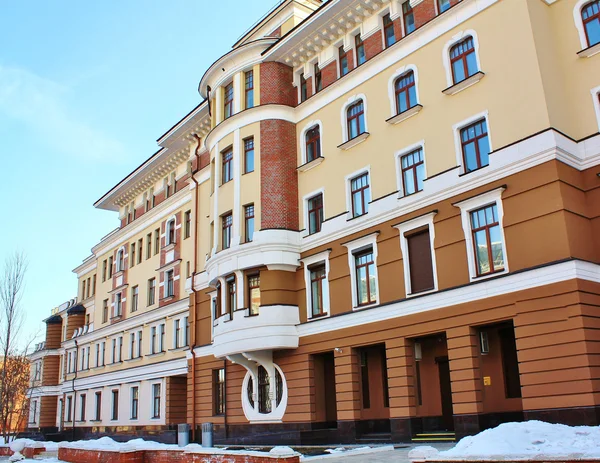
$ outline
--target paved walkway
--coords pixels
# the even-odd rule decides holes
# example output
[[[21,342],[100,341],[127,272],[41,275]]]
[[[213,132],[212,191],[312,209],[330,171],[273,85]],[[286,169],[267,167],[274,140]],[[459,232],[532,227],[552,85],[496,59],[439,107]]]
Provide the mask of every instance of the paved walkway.
[[[428,444],[411,445],[405,448],[401,448],[388,451],[383,451],[365,454],[361,455],[349,456],[340,455],[339,457],[330,457],[320,460],[315,460],[315,463],[320,462],[333,462],[337,463],[341,462],[348,463],[407,463],[411,460],[408,459],[408,453],[412,448],[423,445],[427,445],[432,446],[441,451],[447,450],[453,447],[456,444],[452,443]]]

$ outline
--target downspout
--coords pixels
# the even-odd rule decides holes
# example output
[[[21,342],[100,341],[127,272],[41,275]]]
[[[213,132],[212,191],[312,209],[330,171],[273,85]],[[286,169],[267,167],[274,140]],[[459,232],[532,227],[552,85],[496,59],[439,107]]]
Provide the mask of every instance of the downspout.
[[[72,430],[72,440],[75,441],[75,426],[76,408],[77,400],[75,386],[75,382],[77,378],[78,366],[78,343],[76,339],[74,340],[76,349],[75,350],[75,372],[74,376],[72,380],[73,402]]]
[[[227,414],[227,375],[226,371],[227,365],[227,359],[225,358],[223,359],[224,377],[224,385],[223,404],[223,408],[224,412],[223,416],[224,422],[224,431],[225,439],[229,438],[228,437]]]

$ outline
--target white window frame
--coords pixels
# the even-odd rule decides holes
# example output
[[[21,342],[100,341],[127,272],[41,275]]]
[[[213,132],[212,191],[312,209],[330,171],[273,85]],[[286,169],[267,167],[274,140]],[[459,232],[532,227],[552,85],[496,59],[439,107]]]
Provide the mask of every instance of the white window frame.
[[[583,22],[582,14],[582,10],[585,5],[592,0],[578,0],[573,9],[574,23],[577,30],[581,46],[581,50],[584,50],[591,47],[588,46],[587,38]]]
[[[164,271],[163,292],[163,298],[174,297],[175,293],[175,285],[176,279],[174,271],[174,266],[171,268],[167,269]],[[171,295],[168,294],[168,281],[167,274],[172,271],[173,277],[173,294]]]
[[[130,339],[129,348],[129,359],[132,360],[135,358],[135,353],[137,342],[136,338],[137,336],[136,332],[131,331],[130,333],[129,331],[129,341]]]
[[[376,306],[380,304],[380,287],[379,283],[377,259],[378,255],[377,246],[377,238],[380,232],[376,232],[344,244],[348,251],[348,261],[350,272],[352,296],[352,306],[353,310],[361,310],[368,307]],[[359,251],[371,247],[372,249],[375,266],[376,296],[376,303],[358,307],[355,259],[355,253],[359,252]]]
[[[446,42],[442,50],[442,54],[443,64],[445,71],[448,88],[456,85],[453,78],[450,56],[450,49],[455,45],[470,36],[472,37],[476,61],[477,62],[478,72],[482,72],[482,67],[480,58],[478,37],[476,31],[472,29],[461,31],[452,36],[450,40]]]
[[[162,382],[151,382],[150,385],[151,409],[150,407],[151,412],[150,419],[153,420],[158,420],[162,419],[163,415],[163,398],[164,394],[163,392],[164,388]],[[154,388],[155,384],[159,386],[160,399],[159,406],[159,412],[157,416],[154,412],[155,412],[154,406],[155,404],[155,393]]]
[[[459,174],[464,175],[466,171],[463,160],[463,156],[461,138],[461,130],[470,125],[480,120],[485,119],[487,128],[487,134],[490,153],[493,153],[493,146],[489,116],[489,112],[487,109],[453,125],[453,129],[455,145],[455,151],[457,163],[459,167]],[[471,175],[478,171],[473,171],[468,173]],[[491,164],[491,157],[490,159],[490,166]],[[482,169],[478,169],[479,172]]]
[[[143,355],[143,350],[142,352],[143,346],[143,331],[142,329],[138,329],[136,333],[136,346],[137,358],[141,358]]]
[[[303,214],[303,219],[304,223],[303,225],[304,231],[303,236],[310,236],[309,226],[308,205],[308,201],[321,193],[323,200],[323,212],[325,209],[325,189],[324,187],[307,194],[303,196],[303,205],[304,209]]]
[[[125,267],[125,259],[127,256],[125,248],[127,247],[123,246],[117,250],[115,262],[115,273],[118,273],[124,271]],[[122,259],[119,258],[120,253],[123,256]],[[123,263],[122,266],[120,264],[121,260]]]
[[[165,226],[165,247],[176,243],[176,237],[177,223],[176,218],[177,217],[173,216],[167,220]],[[173,224],[173,240],[172,242],[169,238],[169,230],[170,224]]]
[[[371,203],[373,199],[372,188],[372,182],[371,169],[370,164],[350,174],[345,177],[346,199],[347,219],[357,219],[368,216]],[[352,199],[352,192],[351,181],[355,178],[360,176],[365,173],[369,174],[368,175],[369,181],[369,188],[370,192],[371,200],[367,205],[367,212],[360,216],[353,216]]]
[[[394,154],[395,158],[396,174],[398,194],[398,198],[411,197],[419,194],[425,192],[425,185],[422,191],[416,192],[410,195],[406,196],[404,193],[404,188],[402,171],[401,160],[402,157],[415,151],[420,149],[423,154],[423,160],[425,172],[425,176],[424,180],[428,179],[427,178],[427,162],[425,150],[425,140],[421,140],[417,142],[402,149],[398,151]]]
[[[331,250],[327,250],[314,255],[313,255],[301,260],[304,266],[304,276],[305,284],[307,321],[312,321],[330,317],[331,313],[330,308],[329,274],[330,270],[329,257]],[[312,312],[311,308],[312,302],[312,292],[310,272],[309,266],[321,263],[325,263],[325,278],[323,281],[322,295],[323,303],[323,311],[324,315],[314,318],[312,316]]]
[[[394,226],[399,231],[400,245],[402,254],[404,273],[404,278],[406,297],[418,296],[438,291],[438,282],[436,257],[434,245],[435,237],[435,229],[433,220],[437,212],[432,212],[416,218],[415,218]],[[410,276],[410,259],[408,247],[408,241],[405,235],[409,232],[428,225],[429,232],[430,246],[434,286],[432,290],[414,293],[412,291]]]
[[[362,99],[363,105],[363,113],[364,119],[365,129],[364,133],[369,133],[368,126],[368,112],[367,99],[364,93],[360,93],[352,96],[347,99],[342,106],[341,110],[341,114],[342,132],[343,143],[350,141],[348,133],[347,112],[348,108]]]
[[[116,387],[111,387],[110,390],[111,402],[110,417],[110,421],[115,422],[115,421],[119,421],[120,411],[120,400],[121,402],[120,396],[121,396],[120,392],[120,388],[118,386]],[[117,415],[115,418],[114,414],[115,404],[115,400],[114,392],[117,392],[117,404],[116,402],[117,410]]]
[[[68,395],[66,396],[65,405],[65,414],[64,421],[68,423],[72,423],[75,419],[74,414],[74,399],[73,395]]]
[[[412,71],[414,76],[417,105],[422,105],[419,93],[419,85],[418,70],[416,65],[412,64],[408,64],[397,69],[392,75],[388,81],[388,93],[390,105],[390,117],[398,116],[396,101],[395,84],[398,79]]]
[[[136,383],[129,386],[129,420],[134,421],[139,421],[140,417],[140,383]],[[137,417],[134,418],[132,413],[133,409],[133,389],[137,389]]]
[[[300,139],[301,166],[308,163],[306,147],[306,135],[309,130],[317,126],[319,127],[320,139],[319,143],[321,156],[324,158],[323,153],[323,145],[322,141],[323,133],[323,125],[321,120],[315,120],[308,122],[304,127],[301,132]]]
[[[598,86],[590,90],[592,95],[594,108],[597,120],[598,128],[600,132],[600,86]]]
[[[460,208],[462,225],[465,238],[470,279],[471,281],[476,280],[478,281],[508,273],[509,269],[503,221],[504,215],[502,197],[505,187],[500,187],[472,198],[453,204],[456,207]],[[502,248],[504,260],[504,270],[485,275],[478,276],[477,274],[471,226],[470,212],[494,204],[497,208],[498,218],[502,240]]]

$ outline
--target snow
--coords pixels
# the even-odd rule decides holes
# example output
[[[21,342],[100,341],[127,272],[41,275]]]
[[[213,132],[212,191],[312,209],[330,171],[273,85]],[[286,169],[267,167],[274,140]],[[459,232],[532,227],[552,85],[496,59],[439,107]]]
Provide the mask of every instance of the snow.
[[[504,423],[495,428],[484,431],[475,436],[464,437],[456,446],[449,450],[435,453],[430,448],[418,447],[409,453],[409,458],[414,459],[453,460],[472,460],[476,459],[491,460],[557,459],[570,460],[595,458],[600,459],[600,427],[590,427],[586,426],[572,427],[560,424],[554,424],[538,421],[530,421],[519,423]],[[426,454],[420,458],[417,451]]]

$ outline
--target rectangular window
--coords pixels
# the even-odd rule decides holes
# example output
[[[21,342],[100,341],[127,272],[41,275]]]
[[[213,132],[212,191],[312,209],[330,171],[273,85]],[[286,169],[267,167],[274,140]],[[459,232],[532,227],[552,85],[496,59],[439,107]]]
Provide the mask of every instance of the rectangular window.
[[[246,109],[254,107],[254,80],[253,71],[251,70],[246,72],[245,73],[245,99]]]
[[[230,248],[231,244],[232,230],[232,213],[222,216],[222,249],[226,249]]]
[[[165,331],[166,325],[163,323],[159,325],[159,352],[165,352]]]
[[[135,333],[130,333],[130,359],[134,359],[136,357],[135,353],[136,339]]]
[[[148,280],[148,300],[147,305],[150,306],[155,304],[155,299],[156,279],[152,278]]]
[[[187,316],[183,319],[184,339],[183,346],[188,346],[189,344],[189,328],[190,330],[189,321],[189,317]]]
[[[180,347],[180,343],[181,329],[180,324],[181,326],[181,320],[177,319],[175,320],[174,321],[174,348],[176,349]]]
[[[322,90],[322,73],[318,63],[315,63],[314,68],[315,89],[315,93],[317,93]]]
[[[256,315],[259,313],[260,301],[260,278],[259,274],[248,276],[247,282],[248,294],[248,299],[249,315]]]
[[[153,354],[157,353],[156,341],[157,337],[157,328],[158,327],[155,326],[151,327],[151,332],[150,349],[150,353]]]
[[[72,420],[72,396],[68,396],[67,399],[66,419],[67,422],[71,422]]]
[[[300,76],[300,101],[303,102],[308,98],[308,90],[307,81],[303,73],[301,73]]]
[[[233,179],[233,151],[231,147],[222,153],[222,184],[227,183]]]
[[[307,203],[308,209],[308,224],[309,234],[320,232],[323,221],[323,196],[321,193],[309,199]]]
[[[341,46],[340,46],[338,51],[339,53],[339,69],[340,77],[344,76],[345,75],[349,72],[349,66],[347,54],[344,49],[343,45]]]
[[[366,56],[364,43],[362,39],[360,34],[359,34],[355,36],[355,45],[357,61],[357,66],[359,66],[365,62],[366,62]]]
[[[434,289],[435,287],[431,249],[430,234],[428,226],[426,229],[409,235],[405,235],[407,242],[408,257],[410,270],[410,292],[413,294]]]
[[[108,320],[108,311],[109,313],[108,306],[108,299],[105,299],[103,302],[102,317],[102,323],[106,323]]]
[[[138,386],[135,386],[131,388],[131,412],[130,417],[133,421],[138,419],[139,411],[139,390]]]
[[[490,148],[487,130],[487,124],[485,118],[467,127],[463,128],[460,132],[464,169],[465,173],[474,171],[489,165],[489,156]]]
[[[369,176],[368,172],[361,175],[351,180],[351,191],[352,213],[353,218],[366,214],[368,211],[368,205],[371,199],[370,193]]]
[[[102,342],[101,343],[101,358],[102,366],[105,366],[106,348],[106,342],[104,341]]]
[[[214,407],[214,415],[216,416],[225,415],[225,369],[218,369],[213,371],[213,385]]]
[[[146,243],[146,259],[150,259],[152,256],[152,233],[148,233],[146,237],[147,242]]]
[[[96,274],[94,274],[92,278],[92,296],[94,296],[96,292]]]
[[[190,238],[191,234],[191,210],[189,210],[185,212],[184,219],[184,239]]]
[[[357,305],[360,306],[376,303],[377,299],[377,283],[375,277],[375,265],[374,256],[372,248],[354,254],[355,267],[356,277]]]
[[[224,87],[224,119],[230,118],[233,114],[234,94],[234,89],[233,82],[232,82]]]
[[[310,276],[311,308],[311,317],[319,317],[324,315],[323,294],[323,282],[326,277],[326,268],[324,263],[322,263],[309,267]]]
[[[254,205],[252,204],[244,207],[245,219],[245,236],[246,242],[253,242],[253,237],[255,225],[254,224],[255,220],[254,213]]]
[[[235,277],[229,277],[226,284],[227,290],[227,310],[231,315],[237,308],[236,285]]]
[[[79,421],[83,421],[82,422],[86,420],[86,394],[81,394],[80,397],[80,414]]]
[[[247,173],[253,172],[255,169],[255,157],[254,142],[254,138],[248,138],[244,140],[244,172]]]
[[[160,229],[156,229],[154,232],[154,255],[155,255],[159,254],[160,250]]]
[[[102,282],[105,282],[107,278],[107,260],[105,260],[103,261],[102,274]]]
[[[389,13],[383,16],[383,31],[386,48],[394,44],[396,40],[394,30],[394,26]]]
[[[96,392],[95,395],[95,421],[101,421],[101,410],[102,402],[101,398],[102,394],[101,392]]]
[[[108,260],[108,278],[112,278],[113,272],[113,258],[111,255]]]
[[[131,298],[132,298],[131,305],[131,312],[136,312],[138,309],[139,288],[137,285],[132,288],[131,293],[132,291]]]
[[[416,27],[414,17],[414,13],[409,0],[406,0],[402,5],[403,16],[404,26],[404,31],[405,35],[407,35],[414,31]]]
[[[417,105],[417,98],[415,80],[413,71],[409,71],[398,78],[395,83],[396,109],[398,115]]]
[[[161,384],[152,384],[152,419],[156,419],[160,418],[161,398]]]
[[[502,236],[498,216],[497,205],[493,204],[474,211],[470,213],[476,268],[478,276],[484,275],[504,270],[504,260]]]
[[[143,239],[139,239],[138,242],[138,247],[137,264],[139,264],[142,262],[143,244]],[[132,260],[133,262],[133,258],[132,256]]]
[[[412,152],[401,157],[400,161],[402,173],[402,181],[404,193],[404,196],[410,195],[423,190],[423,184],[425,176],[425,169],[423,157],[423,150],[420,148]]]
[[[166,272],[165,273],[165,297],[169,297],[174,296],[174,270],[170,270]]]
[[[138,343],[137,350],[137,357],[141,357],[143,354],[143,345],[142,341],[143,341],[142,337],[143,333],[142,330],[140,330],[138,331],[137,340],[137,345]]]
[[[119,400],[119,391],[117,390],[112,390],[112,407],[111,420],[115,421],[118,420]]]
[[[120,317],[122,314],[122,294],[118,292],[115,296],[114,311],[114,317]]]
[[[444,12],[450,8],[450,0],[437,0],[438,4],[438,14],[440,14]]]
[[[588,47],[592,47],[600,42],[600,1],[597,0],[591,1],[585,4],[581,11],[582,20],[585,31]]]

